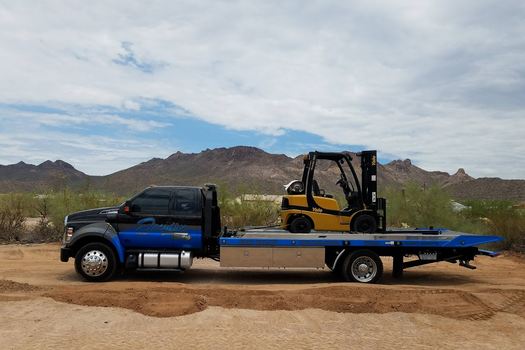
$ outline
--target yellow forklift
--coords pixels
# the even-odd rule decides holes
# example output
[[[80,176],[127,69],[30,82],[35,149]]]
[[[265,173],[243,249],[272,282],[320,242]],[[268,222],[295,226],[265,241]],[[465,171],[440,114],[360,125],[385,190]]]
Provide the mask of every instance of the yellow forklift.
[[[304,156],[304,167],[301,181],[297,180],[291,182],[285,186],[287,194],[283,197],[280,216],[282,228],[294,233],[307,233],[312,230],[323,231],[345,231],[369,233],[386,232],[386,199],[377,197],[377,152],[373,150],[356,153],[360,159],[361,177],[360,182],[352,163],[352,158],[349,152],[310,152]],[[321,189],[315,175],[316,166],[320,160],[334,162],[339,170],[339,178],[335,184],[341,188],[347,205],[342,209],[334,196]]]

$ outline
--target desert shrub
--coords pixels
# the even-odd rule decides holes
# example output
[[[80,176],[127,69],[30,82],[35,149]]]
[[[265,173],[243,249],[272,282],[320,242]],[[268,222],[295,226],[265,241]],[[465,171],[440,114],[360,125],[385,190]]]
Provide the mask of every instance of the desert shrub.
[[[12,194],[7,196],[3,196],[0,205],[0,240],[7,241],[19,241],[20,237],[24,230],[24,223],[25,219],[24,210],[24,196],[15,194]]]
[[[413,227],[442,227],[458,231],[485,234],[487,230],[486,224],[481,220],[474,219],[465,215],[465,211],[454,211],[452,204],[452,200],[449,194],[438,186],[423,187],[416,184],[409,184],[401,189],[388,188],[383,192],[387,200],[387,221],[389,226],[398,227],[406,226]]]
[[[447,193],[437,186],[433,186],[426,188],[420,186],[416,184],[409,184],[401,189],[386,189],[384,194],[387,199],[387,220],[389,225],[397,227],[407,225],[414,227],[427,227],[431,226],[438,227],[449,227],[458,225],[459,217],[453,210],[451,204],[451,199]]]
[[[276,225],[279,213],[279,204],[274,202],[265,200],[256,194],[251,200],[246,200],[241,196],[235,196],[227,188],[222,187],[219,192],[219,205],[221,209],[221,220],[222,224],[235,229],[250,226],[261,226]]]
[[[34,210],[38,213],[39,219],[36,225],[32,228],[30,230],[28,239],[32,241],[56,241],[60,239],[62,235],[62,231],[56,228],[56,226],[52,223],[50,218],[51,212],[51,201],[49,196],[45,195],[36,198],[36,202],[34,205]]]
[[[62,236],[64,228],[64,217],[72,212],[106,206],[111,206],[119,203],[124,200],[120,197],[110,194],[91,191],[73,191],[66,188],[60,191],[52,191],[42,194],[16,194],[0,197],[0,211],[4,217],[13,218],[19,216],[22,220],[26,217],[38,217],[38,222],[32,227],[27,228],[22,224],[15,225],[13,220],[2,219],[6,228],[0,230],[7,233],[2,235],[0,232],[0,240],[13,240],[13,236],[22,237],[26,241],[38,242],[45,241],[58,241]]]
[[[512,249],[520,251],[525,251],[525,214],[524,210],[513,207],[513,203],[508,201],[467,201],[466,203],[469,207],[465,214],[469,219],[481,221],[486,225],[488,233],[502,236],[506,240],[500,245],[506,249]]]
[[[488,201],[472,200],[464,201],[465,209],[461,211],[454,211],[451,203],[451,199],[446,191],[438,187],[424,188],[415,184],[410,184],[402,189],[387,188],[382,194],[387,198],[387,221],[390,226],[399,227],[403,226],[418,227],[443,227],[458,231],[481,234],[492,234],[504,237],[504,242],[495,246],[505,249],[525,250],[525,211],[513,207],[511,201]]]

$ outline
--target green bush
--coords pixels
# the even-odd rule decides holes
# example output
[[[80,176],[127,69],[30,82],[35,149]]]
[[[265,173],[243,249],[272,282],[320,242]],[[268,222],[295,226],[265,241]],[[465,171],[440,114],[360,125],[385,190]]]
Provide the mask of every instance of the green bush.
[[[8,195],[5,195],[0,198],[0,240],[11,242],[12,241],[19,241],[24,231],[24,224],[26,211],[25,210],[27,204],[25,196],[18,194],[12,194]]]
[[[525,210],[514,207],[512,202],[506,201],[468,201],[465,203],[469,206],[469,210],[465,211],[465,215],[472,220],[482,221],[487,228],[487,233],[503,236],[505,239],[501,246],[506,249],[512,249],[520,251],[525,251]]]
[[[444,227],[456,231],[480,234],[491,234],[503,236],[505,240],[498,248],[521,250],[525,250],[525,216],[524,211],[513,207],[513,203],[506,201],[490,201],[470,200],[463,203],[466,207],[463,211],[453,211],[452,201],[448,193],[444,190],[436,186],[424,188],[416,184],[409,184],[402,189],[386,188],[382,194],[387,198],[387,221],[389,226],[398,227]]]
[[[72,212],[104,206],[111,206],[120,203],[123,199],[114,195],[90,191],[75,192],[67,189],[57,192],[54,191],[36,195],[28,193],[0,195],[0,240],[7,241],[54,241],[59,240],[62,236],[64,228],[64,217]],[[24,225],[26,217],[39,217],[38,222],[32,227],[27,227]]]
[[[412,183],[401,189],[387,189],[384,194],[387,199],[387,221],[389,226],[400,227],[404,226],[415,227],[443,227],[459,231],[470,232],[485,233],[485,228],[483,223],[468,219],[460,212],[454,211],[451,198],[447,192],[437,186],[431,186],[427,188]]]

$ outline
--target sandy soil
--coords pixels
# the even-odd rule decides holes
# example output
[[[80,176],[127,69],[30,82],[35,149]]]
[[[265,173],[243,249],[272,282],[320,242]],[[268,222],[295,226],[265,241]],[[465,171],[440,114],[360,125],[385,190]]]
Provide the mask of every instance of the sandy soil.
[[[380,285],[341,284],[330,272],[321,270],[242,270],[220,269],[214,261],[197,260],[193,269],[185,273],[133,273],[109,283],[97,284],[83,282],[74,271],[73,262],[60,263],[58,259],[58,245],[0,245],[0,348],[4,349],[122,347],[133,349],[148,347],[173,348],[181,346],[195,348],[379,348],[522,349],[525,340],[525,259],[519,256],[481,257],[475,260],[479,270],[471,271],[446,262],[407,270],[403,281],[395,280],[388,276],[390,263],[385,259],[386,274]]]

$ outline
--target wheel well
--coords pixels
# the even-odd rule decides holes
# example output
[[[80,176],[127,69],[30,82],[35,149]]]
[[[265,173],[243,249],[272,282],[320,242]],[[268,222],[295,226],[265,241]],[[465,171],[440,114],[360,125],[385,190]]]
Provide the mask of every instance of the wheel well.
[[[373,252],[381,256],[383,255],[380,249],[376,249],[373,247],[327,247],[325,254],[325,261],[327,264],[329,263],[333,265],[328,267],[336,269],[341,266],[348,255],[356,251],[361,250],[368,250]],[[337,266],[333,266],[334,263]]]
[[[307,215],[305,214],[294,214],[290,215],[287,222],[287,226],[291,225],[290,224],[295,218],[300,217],[304,217],[309,220],[311,225],[312,229],[315,229],[314,221]]]
[[[112,242],[105,238],[101,236],[88,236],[80,239],[73,244],[70,249],[71,249],[71,257],[75,258],[76,255],[78,251],[79,250],[84,246],[90,243],[102,243],[106,245],[112,250],[115,255],[117,263],[119,263],[119,256],[117,251]]]

